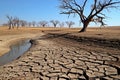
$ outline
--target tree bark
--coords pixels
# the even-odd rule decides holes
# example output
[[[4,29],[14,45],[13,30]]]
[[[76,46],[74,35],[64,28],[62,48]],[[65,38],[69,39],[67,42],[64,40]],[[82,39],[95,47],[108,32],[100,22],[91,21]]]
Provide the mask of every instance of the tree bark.
[[[90,22],[89,19],[87,22],[86,20],[83,24],[83,28],[78,32],[85,32]]]

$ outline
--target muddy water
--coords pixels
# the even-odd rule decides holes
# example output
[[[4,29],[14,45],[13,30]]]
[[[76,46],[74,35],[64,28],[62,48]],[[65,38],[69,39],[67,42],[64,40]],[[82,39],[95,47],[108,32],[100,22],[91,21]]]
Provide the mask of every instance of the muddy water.
[[[16,44],[11,46],[11,50],[7,53],[4,55],[0,57],[0,66],[1,66],[10,62],[18,58],[19,57],[28,50],[31,46],[30,40],[26,40],[24,41],[20,41],[20,42]]]

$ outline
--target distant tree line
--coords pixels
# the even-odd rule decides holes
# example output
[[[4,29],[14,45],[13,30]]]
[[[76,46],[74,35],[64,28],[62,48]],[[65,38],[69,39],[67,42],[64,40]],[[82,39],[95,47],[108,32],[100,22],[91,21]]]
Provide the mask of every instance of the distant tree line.
[[[6,18],[7,16],[8,22],[2,25],[9,26],[9,29],[14,29],[15,27],[18,28],[21,26],[21,27],[25,27],[27,25],[27,21],[23,20],[21,20],[17,17],[15,17],[7,15]]]
[[[25,20],[22,20],[17,17],[15,17],[7,15],[6,17],[8,20],[8,22],[2,25],[10,27],[8,28],[11,29],[17,28],[18,29],[20,27],[49,27],[50,25],[54,27],[54,28],[59,27],[64,27],[65,25],[69,28],[71,28],[75,23],[73,21],[69,21],[61,22],[58,20],[49,20],[51,21],[42,20],[38,22],[35,21],[29,22]]]

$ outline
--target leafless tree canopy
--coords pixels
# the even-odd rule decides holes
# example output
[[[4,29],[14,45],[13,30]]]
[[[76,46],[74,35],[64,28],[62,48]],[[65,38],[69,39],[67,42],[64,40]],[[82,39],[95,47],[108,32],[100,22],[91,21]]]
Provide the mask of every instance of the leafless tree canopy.
[[[19,19],[16,17],[12,20],[13,26],[13,28],[18,25],[18,23]]]
[[[59,25],[60,27],[64,27],[64,22],[60,22]]]
[[[22,27],[25,27],[27,25],[27,21],[23,20],[20,20],[19,23]]]
[[[59,23],[59,21],[57,20],[51,20],[50,22],[52,23],[54,27],[58,27],[57,26]]]
[[[9,29],[15,28],[15,27],[19,28],[21,25],[23,27],[27,25],[27,21],[23,20],[21,20],[17,17],[15,17],[7,15],[6,18],[7,16],[8,21],[7,25],[9,26]]]
[[[32,27],[31,24],[32,26],[32,22],[28,22],[28,26],[31,27]]]
[[[71,26],[75,24],[75,23],[71,21],[66,21],[67,26],[70,28],[73,27]]]
[[[8,23],[9,29],[13,28],[13,17],[8,15],[6,16],[8,20]]]
[[[34,21],[31,22],[31,23],[34,28],[36,26],[36,22]]]
[[[108,10],[112,8],[118,8],[118,5],[116,4],[120,4],[120,0],[60,0],[61,3],[60,8],[62,9],[61,14],[69,14],[67,15],[73,14],[77,14],[79,16],[80,20],[83,24],[83,27],[80,32],[82,32],[86,31],[86,29],[90,22],[101,23],[101,25],[105,25],[104,21],[102,21],[106,18],[106,14],[103,13],[104,10]],[[90,9],[89,10],[89,11],[86,10]]]
[[[46,21],[41,21],[39,22],[40,26],[44,27],[49,23]]]

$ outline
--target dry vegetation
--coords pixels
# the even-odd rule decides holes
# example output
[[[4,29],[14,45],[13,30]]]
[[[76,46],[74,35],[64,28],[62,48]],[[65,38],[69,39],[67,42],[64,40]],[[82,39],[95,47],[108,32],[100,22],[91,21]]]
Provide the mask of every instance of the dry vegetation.
[[[80,28],[69,28],[71,29],[65,28],[59,29],[55,31],[52,32],[50,31],[47,32],[54,33],[69,33],[69,35],[81,36],[86,37],[93,37],[97,38],[110,39],[120,39],[120,27],[107,27],[105,28],[89,28],[88,27],[87,32],[79,33]]]
[[[0,54],[6,53],[9,50],[8,47],[17,41],[21,40],[22,39],[31,38],[41,36],[44,32],[44,34],[49,33],[56,33],[54,34],[58,33],[60,34],[69,33],[69,35],[80,37],[82,36],[83,37],[88,37],[97,38],[102,39],[100,38],[107,39],[115,39],[120,40],[120,27],[115,27],[101,28],[103,29],[97,28],[88,28],[87,32],[82,33],[78,33],[78,30],[79,32],[80,28],[32,28],[32,27],[30,28],[26,27],[17,29],[13,29],[9,30],[8,27],[0,27],[0,48],[1,52]],[[6,48],[7,46],[7,50]]]
[[[88,27],[87,32],[82,33],[78,33],[78,30],[79,32],[80,28],[32,28],[34,27],[29,28],[25,28],[13,29],[9,30],[8,27],[0,27],[0,36],[11,35],[18,35],[31,33],[29,34],[35,34],[43,32],[48,33],[70,33],[68,34],[77,36],[90,37],[95,37],[99,38],[112,39],[120,39],[120,27],[113,27],[99,28],[89,28]]]
[[[79,32],[80,28],[32,28],[34,27],[29,28],[25,28],[13,29],[9,30],[8,27],[0,27],[0,36],[9,35],[23,34],[28,33],[33,33],[48,32],[53,32],[57,33],[55,32],[62,33],[69,33],[79,36],[95,37],[110,38],[120,39],[120,27],[114,27],[100,28],[88,28],[87,32],[82,33],[78,33],[78,30]]]

